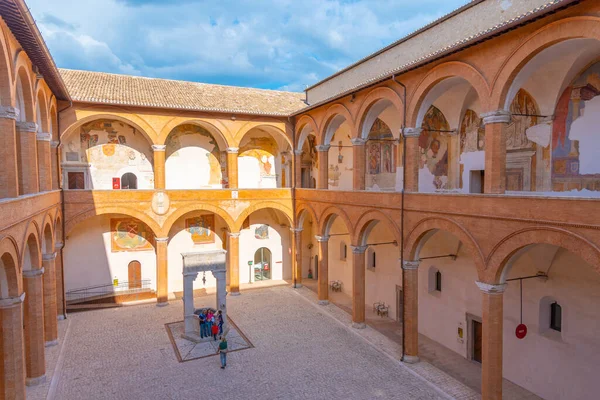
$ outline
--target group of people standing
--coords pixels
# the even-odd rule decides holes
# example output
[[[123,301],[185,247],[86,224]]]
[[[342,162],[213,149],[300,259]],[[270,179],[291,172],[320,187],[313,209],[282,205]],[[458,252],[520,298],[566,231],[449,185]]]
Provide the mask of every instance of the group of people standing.
[[[215,313],[215,311],[209,308],[203,309],[196,310],[196,314],[197,314],[199,318],[200,330],[200,336],[201,338],[213,336],[214,340],[217,341],[217,335],[223,335],[223,316],[221,310]]]

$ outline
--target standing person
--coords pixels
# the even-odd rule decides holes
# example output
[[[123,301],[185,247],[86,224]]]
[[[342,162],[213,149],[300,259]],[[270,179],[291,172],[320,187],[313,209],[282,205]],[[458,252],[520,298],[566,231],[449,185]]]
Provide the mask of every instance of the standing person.
[[[209,336],[211,335],[212,327],[214,321],[213,317],[213,313],[211,309],[208,309],[206,314],[207,330],[207,336]]]
[[[217,340],[217,336],[219,331],[217,324],[213,324],[211,330],[212,328],[212,334],[214,338],[214,342],[215,341]]]
[[[221,335],[221,341],[219,344],[218,351],[217,349],[217,354],[220,354],[221,368],[223,370],[226,366],[226,355],[228,346],[227,345],[227,341],[225,337]]]
[[[219,329],[219,334],[222,335],[223,333],[223,322],[224,324],[222,312],[223,311],[219,310],[217,316],[217,321]]]
[[[205,334],[205,330],[206,322],[204,311],[201,311],[200,315],[199,313],[200,329],[200,337],[203,338],[204,338]]]

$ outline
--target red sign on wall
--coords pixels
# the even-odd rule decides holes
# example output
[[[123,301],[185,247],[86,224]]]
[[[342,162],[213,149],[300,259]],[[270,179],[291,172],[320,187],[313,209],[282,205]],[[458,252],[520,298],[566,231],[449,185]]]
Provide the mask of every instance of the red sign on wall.
[[[116,177],[112,178],[112,185],[113,189],[119,189],[121,188],[120,179],[119,177]]]
[[[516,329],[515,333],[517,338],[519,339],[523,339],[526,336],[527,332],[527,328],[525,324],[519,324]]]

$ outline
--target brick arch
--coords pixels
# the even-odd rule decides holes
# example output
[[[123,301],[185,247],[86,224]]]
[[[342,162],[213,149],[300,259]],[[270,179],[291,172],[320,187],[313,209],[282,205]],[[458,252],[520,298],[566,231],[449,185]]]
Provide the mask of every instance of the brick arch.
[[[230,231],[234,225],[234,221],[228,212],[221,208],[210,204],[193,204],[188,206],[178,208],[175,212],[170,215],[164,223],[161,230],[162,234],[162,237],[168,237],[173,225],[182,217],[192,212],[205,211],[210,212],[222,218]]]
[[[23,265],[25,258],[25,252],[28,247],[31,254],[31,261],[33,269],[40,269],[42,266],[42,258],[40,236],[40,232],[39,227],[36,221],[30,220],[28,224],[23,238],[20,255],[20,271],[23,271],[24,265]],[[27,244],[31,244],[35,247],[33,249]],[[32,243],[30,243],[30,239],[32,239]]]
[[[290,227],[294,227],[293,220],[293,211],[289,208],[278,202],[270,201],[265,201],[253,205],[249,207],[242,211],[232,226],[233,229],[232,232],[238,232],[240,231],[244,221],[253,213],[259,210],[271,208],[282,212],[286,217],[290,225]]]
[[[352,237],[352,233],[354,228],[352,223],[350,219],[346,213],[342,209],[335,206],[329,206],[322,212],[319,218],[319,222],[318,229],[319,235],[325,236],[329,234],[330,225],[333,221],[332,218],[341,217],[348,231],[349,236]]]
[[[3,260],[4,264],[8,287],[8,297],[18,297],[21,293],[19,275],[19,271],[21,263],[17,244],[13,237],[5,236],[0,238],[0,256]]]
[[[20,105],[16,103],[18,86],[18,82],[20,82],[22,87],[23,95],[24,110],[20,110],[21,114],[18,120],[29,122],[35,121],[34,95],[29,70],[29,66],[24,58],[25,54],[22,52],[18,56],[15,68],[16,73],[14,79],[14,91],[15,107],[19,109]]]
[[[12,91],[13,85],[12,72],[9,60],[10,59],[9,54],[8,48],[6,44],[4,35],[0,35],[0,105],[5,106],[13,106],[14,104]]]
[[[57,210],[57,211],[54,222],[54,237],[55,245],[60,242],[64,243],[63,224],[63,218],[62,214],[60,210]]]
[[[58,121],[57,114],[57,108],[55,102],[51,101],[49,111],[49,125],[52,141],[58,141],[59,133]]]
[[[161,228],[156,221],[141,211],[133,208],[122,206],[112,206],[110,207],[105,207],[97,208],[79,213],[70,218],[66,221],[64,235],[65,237],[69,235],[76,226],[80,223],[95,216],[111,214],[118,214],[137,219],[146,224],[156,237],[164,237],[159,235],[161,232]]]
[[[515,232],[507,236],[498,242],[493,249],[487,259],[485,275],[485,281],[492,283],[504,282],[513,261],[524,251],[531,245],[540,244],[548,244],[563,248],[574,254],[578,255],[600,274],[600,249],[597,245],[586,238],[574,232],[562,228],[542,227],[538,226],[524,229]]]
[[[312,216],[314,222],[318,225],[318,220],[316,212],[310,204],[302,202],[296,206],[296,228],[302,229],[303,225],[304,219],[307,213]]]
[[[488,83],[484,76],[475,68],[467,63],[455,61],[449,61],[441,64],[435,67],[428,72],[419,83],[414,91],[410,96],[411,100],[407,112],[407,126],[414,127],[419,123],[418,116],[423,103],[428,93],[438,84],[446,79],[455,77],[465,79],[476,91],[482,106],[482,110],[487,110],[487,105],[490,95],[490,88]]]
[[[239,145],[242,141],[245,135],[253,129],[258,128],[262,128],[268,132],[273,131],[273,136],[277,135],[284,138],[290,147],[293,148],[293,143],[290,136],[278,126],[264,121],[257,122],[249,121],[240,128],[237,132],[235,136],[236,140],[235,146],[239,148]]]
[[[53,253],[55,248],[54,227],[54,221],[50,211],[45,214],[43,221],[42,228],[40,235],[42,252],[44,249],[46,246],[46,254]],[[50,243],[46,243],[46,229],[49,229],[50,237]],[[47,249],[48,245],[50,245],[50,249]]]
[[[45,90],[41,84],[39,84],[36,90],[35,102],[36,114],[36,124],[38,124],[38,131],[46,133],[50,132],[49,119],[50,121],[49,114],[48,102],[47,100]],[[37,121],[37,106],[40,110],[40,115],[41,121]]]
[[[160,145],[164,145],[168,137],[174,129],[179,126],[188,124],[192,125],[196,125],[205,129],[214,137],[217,142],[221,151],[225,151],[228,147],[235,147],[235,140],[225,125],[218,121],[202,118],[191,118],[175,117],[163,126],[156,140],[156,144]],[[221,149],[221,146],[225,147]]]
[[[295,149],[301,150],[305,140],[312,131],[312,134],[317,137],[317,143],[320,142],[318,126],[313,117],[307,114],[305,114],[298,119],[296,123],[296,130],[295,135],[296,141],[296,145]],[[305,129],[307,126],[310,130]]]
[[[382,86],[371,90],[362,103],[355,119],[355,123],[354,138],[362,137],[364,124],[370,110],[375,104],[382,100],[387,100],[391,102],[401,117],[404,111],[404,106],[401,97],[396,91],[391,88],[386,86]]]
[[[506,59],[503,63],[499,71],[492,81],[492,88],[489,109],[492,110],[503,109],[506,102],[506,97],[513,81],[524,66],[536,55],[543,50],[553,45],[566,40],[573,39],[580,39],[584,38],[600,40],[600,17],[590,16],[579,16],[562,19],[545,25],[541,28],[527,37]]]
[[[371,210],[362,214],[355,227],[352,237],[352,244],[360,246],[366,244],[370,232],[378,222],[384,222],[391,230],[391,232],[399,247],[401,243],[401,237],[398,229],[394,221],[386,214],[378,210]]]
[[[485,268],[485,259],[480,247],[475,239],[468,230],[459,223],[450,219],[434,217],[432,218],[425,218],[416,223],[409,232],[404,244],[404,252],[406,260],[417,260],[422,247],[431,236],[438,231],[444,231],[449,233],[459,239],[466,248],[475,264],[480,276]]]
[[[354,136],[355,127],[354,126],[355,121],[349,110],[342,103],[337,103],[330,106],[327,110],[322,120],[320,136],[320,144],[327,145],[325,144],[330,144],[331,138],[328,138],[327,131],[332,121],[336,116],[340,116],[344,117],[346,123],[350,125],[352,136]],[[324,143],[327,141],[329,143]]]

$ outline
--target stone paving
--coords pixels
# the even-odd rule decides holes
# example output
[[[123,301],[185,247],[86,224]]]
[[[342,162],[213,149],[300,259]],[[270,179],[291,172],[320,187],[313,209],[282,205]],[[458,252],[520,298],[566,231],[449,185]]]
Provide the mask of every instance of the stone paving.
[[[164,324],[180,321],[182,317],[182,301],[173,301],[168,307],[157,307],[151,304],[78,313],[69,315],[69,334],[63,346],[58,369],[51,398],[64,400],[75,399],[176,399],[205,398],[238,399],[441,399],[449,396],[358,335],[350,328],[304,297],[299,292],[313,293],[306,289],[294,290],[288,287],[276,287],[246,292],[238,297],[228,297],[228,313],[255,347],[228,354],[228,368],[220,370],[218,357],[208,357],[181,363],[177,360]],[[197,305],[211,306],[215,296],[196,298]]]

